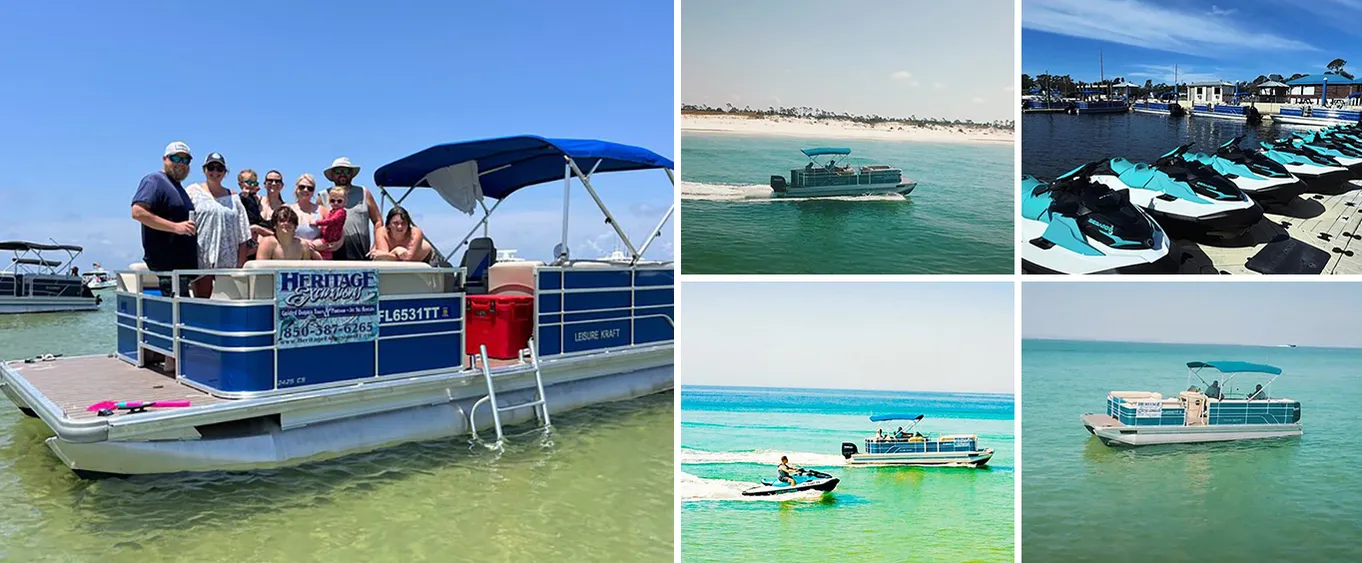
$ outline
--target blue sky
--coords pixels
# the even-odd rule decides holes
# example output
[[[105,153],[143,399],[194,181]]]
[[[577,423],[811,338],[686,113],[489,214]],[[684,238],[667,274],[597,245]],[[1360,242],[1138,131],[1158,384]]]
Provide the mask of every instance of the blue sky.
[[[1362,283],[1254,282],[1180,282],[1024,283],[1022,290],[1022,337],[1033,338],[1172,343],[1271,345],[1293,343],[1304,346],[1362,347],[1362,336],[1356,331],[1362,315]]]
[[[1173,84],[1175,64],[1180,79],[1187,82],[1222,79],[1250,81],[1260,75],[1276,73],[1288,77],[1296,73],[1321,73],[1334,57],[1351,61],[1355,66],[1345,67],[1355,74],[1362,73],[1362,29],[1355,24],[1362,19],[1362,0],[1313,0],[1308,2],[1200,0],[1024,0],[1022,8],[1022,72],[1034,76],[1045,72],[1070,75],[1079,80],[1097,81],[1099,77],[1099,49],[1103,52],[1106,78],[1121,76],[1142,85],[1147,80]]]
[[[235,170],[279,168],[286,177],[285,199],[291,201],[293,181],[304,171],[316,175],[342,154],[362,167],[360,183],[372,187],[372,173],[383,164],[438,143],[520,134],[596,138],[642,146],[669,157],[674,154],[673,4],[620,0],[569,2],[151,2],[119,3],[78,0],[58,3],[5,3],[0,15],[0,67],[0,199],[8,216],[0,226],[0,239],[55,240],[87,247],[79,266],[98,260],[117,268],[141,259],[138,225],[128,217],[131,198],[141,177],[158,169],[165,144],[184,139],[196,153],[190,181],[202,181],[201,162],[211,150],[223,153],[232,171],[229,186],[235,190]],[[491,232],[500,248],[518,248],[522,256],[548,259],[560,235],[561,182],[517,192],[493,215]],[[592,182],[632,239],[643,239],[673,200],[671,185],[660,170],[599,176]],[[591,257],[615,249],[613,232],[579,183],[574,185],[571,245],[575,256]],[[475,223],[427,191],[406,200],[415,220],[441,247],[453,247]],[[672,256],[671,227],[647,254],[657,258]]]
[[[963,10],[960,3],[868,0],[847,4],[810,0],[685,0],[682,4],[682,101],[687,104],[816,107],[831,111],[904,117],[911,116],[988,121],[1013,119],[1015,107],[1015,6],[1010,0],[976,0]]]
[[[1011,282],[688,282],[682,286],[679,322],[685,333],[678,346],[678,370],[683,385],[704,385],[1013,393],[1014,353],[1014,294]]]

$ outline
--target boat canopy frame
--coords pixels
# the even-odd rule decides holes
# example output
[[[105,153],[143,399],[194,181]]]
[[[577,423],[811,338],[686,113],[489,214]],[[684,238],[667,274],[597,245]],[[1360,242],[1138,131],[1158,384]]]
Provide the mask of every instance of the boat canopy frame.
[[[44,244],[21,241],[0,241],[0,251],[11,251],[13,255],[8,265],[0,270],[0,274],[20,274],[24,273],[46,275],[66,275],[71,266],[83,251],[82,247],[78,246],[57,244]],[[64,251],[68,254],[66,259],[50,260],[41,254],[45,251]],[[40,271],[30,271],[30,268],[38,268]]]
[[[816,157],[825,156],[834,156],[831,163],[834,167],[840,164],[849,157],[852,149],[846,148],[818,147],[812,148],[801,149],[801,153],[805,155],[815,167],[826,166],[819,163]]]
[[[1227,388],[1231,381],[1240,374],[1262,374],[1266,379],[1262,392],[1270,397],[1270,390],[1272,383],[1284,372],[1281,368],[1269,365],[1238,361],[1191,361],[1186,364],[1188,368],[1188,385],[1191,386],[1193,376],[1205,386],[1210,387],[1199,374],[1203,369],[1210,369],[1226,375],[1221,382],[1221,390]],[[1246,398],[1254,398],[1258,393],[1246,394]]]
[[[481,230],[484,237],[488,236],[490,215],[513,193],[524,188],[557,180],[550,172],[550,167],[556,168],[555,161],[562,163],[563,203],[561,241],[555,249],[554,266],[573,262],[568,249],[570,198],[573,177],[580,181],[630,254],[630,265],[637,265],[646,251],[658,237],[675,211],[675,199],[640,246],[636,246],[620,226],[591,183],[591,177],[598,172],[664,169],[671,185],[675,188],[674,165],[672,161],[644,148],[596,140],[574,139],[552,139],[529,135],[523,135],[440,145],[432,147],[382,166],[374,174],[375,184],[381,194],[380,214],[386,201],[398,206],[418,187],[433,188],[427,179],[431,173],[470,162],[476,162],[478,181],[491,184],[475,200],[483,213],[481,218],[461,241],[447,254],[432,246],[447,262]],[[399,197],[394,197],[386,188],[407,188]],[[486,196],[497,200],[490,208],[483,202]],[[583,167],[589,164],[591,170],[583,172]],[[579,263],[595,260],[574,260]]]
[[[870,417],[870,421],[877,422],[899,420],[910,420],[912,421],[905,430],[905,433],[911,432],[926,416],[921,414],[916,415],[898,414],[886,414],[884,415],[874,415]]]

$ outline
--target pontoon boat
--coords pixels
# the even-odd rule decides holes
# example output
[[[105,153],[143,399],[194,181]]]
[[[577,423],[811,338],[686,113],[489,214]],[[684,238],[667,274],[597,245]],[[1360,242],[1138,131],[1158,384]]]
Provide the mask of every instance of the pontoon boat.
[[[993,448],[979,450],[976,435],[945,435],[934,437],[915,432],[915,428],[925,415],[888,414],[871,416],[870,421],[912,420],[908,428],[900,432],[878,435],[865,440],[865,453],[859,452],[855,443],[845,441],[842,445],[842,454],[849,465],[955,466],[970,467],[984,467],[993,455]]]
[[[801,151],[810,161],[804,168],[791,170],[789,181],[783,176],[776,175],[770,176],[770,185],[776,197],[805,197],[850,196],[877,194],[892,194],[909,195],[916,186],[915,182],[903,178],[901,169],[880,165],[861,166],[857,169],[842,163],[851,152],[850,148],[808,148]],[[826,164],[819,164],[817,159],[821,156],[831,156]]]
[[[1113,391],[1108,395],[1106,414],[1082,414],[1081,421],[1087,430],[1108,446],[1132,446],[1222,441],[1301,436],[1301,404],[1297,400],[1270,396],[1271,383],[1283,372],[1279,367],[1238,361],[1187,362],[1189,389],[1167,399],[1159,393],[1139,391]],[[1234,391],[1233,385],[1241,374],[1268,376],[1266,383]],[[1218,371],[1226,377],[1206,385],[1202,370]],[[1205,390],[1191,385],[1195,380],[1205,385]]]
[[[9,251],[13,253],[9,264],[0,270],[0,314],[75,311],[88,311],[98,309],[101,299],[91,293],[80,277],[69,274],[71,265],[83,250],[80,246],[10,241],[0,243],[0,251]],[[44,256],[43,252],[67,252],[67,258],[63,260],[53,260]]]
[[[672,213],[671,207],[640,247],[629,240],[591,186],[592,174],[663,169],[672,183],[672,161],[645,149],[600,141],[521,136],[434,146],[379,168],[373,177],[385,203],[401,202],[387,191],[393,187],[433,189],[459,209],[481,206],[485,215],[464,240],[470,244],[458,269],[413,262],[325,261],[251,261],[236,270],[149,272],[142,266],[118,273],[115,354],[0,363],[0,389],[27,415],[39,418],[56,434],[45,442],[63,463],[85,477],[264,468],[340,456],[405,442],[471,434],[493,427],[499,444],[505,426],[535,420],[547,428],[550,413],[672,389],[674,263],[642,260]],[[485,225],[496,206],[520,189],[556,180],[564,183],[564,222],[572,178],[584,185],[632,257],[627,263],[569,259],[566,223],[556,260],[500,262]],[[178,293],[179,280],[213,273],[213,295],[202,299]],[[100,408],[112,402],[154,402],[142,410]],[[161,294],[160,278],[170,278],[169,295]],[[484,196],[498,201],[490,210],[482,203]]]

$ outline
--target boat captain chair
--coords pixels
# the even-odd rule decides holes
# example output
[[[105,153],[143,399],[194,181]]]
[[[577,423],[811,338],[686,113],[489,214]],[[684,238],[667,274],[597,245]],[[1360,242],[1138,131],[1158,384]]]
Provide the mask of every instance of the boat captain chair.
[[[486,294],[489,290],[489,271],[496,262],[496,248],[491,238],[485,237],[480,237],[470,240],[468,248],[463,255],[461,266],[466,273],[465,286],[465,294]]]

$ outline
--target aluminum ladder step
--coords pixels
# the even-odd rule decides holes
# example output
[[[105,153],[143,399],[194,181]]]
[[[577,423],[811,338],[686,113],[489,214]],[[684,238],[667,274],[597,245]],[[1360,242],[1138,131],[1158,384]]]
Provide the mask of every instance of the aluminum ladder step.
[[[521,359],[523,363],[527,350],[534,373],[537,393],[534,401],[503,407],[498,404],[493,377],[489,366],[486,346],[480,344],[478,358],[488,389],[488,395],[474,404],[469,414],[469,427],[474,439],[478,438],[475,419],[477,408],[485,401],[490,402],[498,444],[502,441],[504,436],[500,413],[529,407],[534,408],[536,416],[542,427],[550,427],[551,423],[542,382],[542,373],[537,355],[536,343],[531,339],[526,350],[521,350]]]

